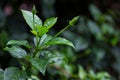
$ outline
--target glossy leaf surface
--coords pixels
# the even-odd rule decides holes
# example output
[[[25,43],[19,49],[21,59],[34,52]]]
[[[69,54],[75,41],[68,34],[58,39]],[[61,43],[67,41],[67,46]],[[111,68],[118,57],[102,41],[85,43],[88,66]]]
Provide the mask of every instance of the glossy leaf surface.
[[[31,47],[28,42],[29,41],[23,40],[11,40],[6,44],[9,45],[22,45],[28,48],[32,48]]]
[[[32,29],[34,29],[35,25],[34,27],[35,24],[42,26],[42,22],[40,18],[36,15],[34,15],[34,22],[33,20],[33,16],[32,12],[24,10],[21,10],[24,18],[27,23],[30,27]]]
[[[25,57],[27,53],[26,52],[26,51],[21,48],[17,46],[11,46],[13,47],[8,48],[10,47],[6,47],[4,50],[8,51],[13,57],[17,58],[21,58]]]
[[[27,78],[27,74],[23,71],[15,67],[10,67],[6,69],[4,73],[4,80],[26,80]]]
[[[47,42],[46,45],[53,45],[62,44],[70,46],[74,48],[74,47],[73,43],[64,38],[59,37],[55,37],[57,38],[54,38]]]
[[[52,27],[57,21],[57,18],[53,17],[51,18],[49,18],[45,21],[43,26],[47,27],[48,29]]]

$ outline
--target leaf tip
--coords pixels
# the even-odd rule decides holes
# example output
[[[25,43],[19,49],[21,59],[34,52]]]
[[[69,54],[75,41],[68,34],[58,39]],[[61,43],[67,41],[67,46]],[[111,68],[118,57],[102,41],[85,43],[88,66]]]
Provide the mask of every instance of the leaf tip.
[[[81,16],[77,16],[75,17],[70,21],[69,22],[69,23],[71,26],[75,24],[79,18]]]

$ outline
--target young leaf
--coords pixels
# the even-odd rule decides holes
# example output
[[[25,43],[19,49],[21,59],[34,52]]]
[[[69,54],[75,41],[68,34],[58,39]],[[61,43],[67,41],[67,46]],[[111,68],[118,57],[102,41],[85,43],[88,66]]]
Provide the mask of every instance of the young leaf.
[[[70,22],[69,20],[69,23],[71,26],[75,24],[79,18],[79,16],[74,17]]]
[[[38,36],[40,36],[40,37],[48,32],[48,28],[43,26],[39,26],[37,27],[38,31]]]
[[[4,80],[3,77],[4,72],[1,68],[0,70],[0,80]]]
[[[57,18],[55,17],[51,17],[53,18],[49,18],[45,21],[43,26],[47,27],[49,29],[57,22]]]
[[[2,80],[27,80],[27,76],[26,72],[22,71],[19,69],[15,67],[10,67],[6,69],[5,70],[4,75],[4,79]]]
[[[32,12],[34,14],[38,13],[37,12],[35,5],[33,5]]]
[[[42,22],[40,18],[36,15],[34,13],[34,22],[33,21],[33,16],[32,12],[24,10],[21,10],[24,18],[25,20],[32,30],[33,30],[35,26],[33,26],[36,24],[42,26]],[[35,22],[35,24],[34,23]]]
[[[55,37],[57,38],[54,38],[47,42],[46,45],[53,45],[62,44],[70,46],[74,48],[75,48],[72,42],[71,42],[64,38],[59,37]]]
[[[26,56],[26,51],[21,48],[17,46],[12,46],[11,48],[7,47],[3,49],[7,51],[14,57],[17,58],[22,58]]]
[[[30,32],[36,36],[38,35],[37,31],[33,30]]]
[[[29,41],[23,40],[11,40],[6,44],[9,45],[22,45],[28,48],[32,48],[31,47],[28,42]]]

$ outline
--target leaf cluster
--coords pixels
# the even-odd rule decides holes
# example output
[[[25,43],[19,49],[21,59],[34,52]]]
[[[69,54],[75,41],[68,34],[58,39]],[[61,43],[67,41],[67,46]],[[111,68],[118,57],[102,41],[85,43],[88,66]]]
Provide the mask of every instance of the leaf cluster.
[[[65,30],[69,27],[73,25],[77,21],[79,17],[78,16],[74,18],[69,22],[68,26],[63,29],[54,36],[49,36],[51,35],[47,34],[51,27],[52,28],[54,26],[57,21],[57,17],[48,18],[43,24],[42,20],[36,15],[37,10],[36,12],[35,5],[32,10],[32,12],[30,11],[25,10],[21,10],[21,11],[26,22],[29,26],[31,29],[31,33],[34,34],[34,39],[33,37],[34,43],[34,45],[32,45],[26,40],[12,40],[8,41],[7,46],[4,50],[8,51],[12,57],[17,58],[19,62],[21,66],[20,66],[21,68],[14,67],[10,67],[4,70],[1,69],[0,74],[0,78],[3,80],[25,80],[31,78],[32,80],[32,76],[34,76],[35,74],[36,78],[38,73],[42,73],[42,75],[44,75],[46,70],[47,65],[51,63],[55,62],[59,60],[63,60],[64,58],[65,57],[61,56],[51,53],[53,52],[48,49],[48,48],[52,46],[52,45],[56,45],[61,44],[70,46],[74,48],[75,48],[72,42],[64,38],[57,36],[59,35]],[[34,72],[35,71],[37,72]]]

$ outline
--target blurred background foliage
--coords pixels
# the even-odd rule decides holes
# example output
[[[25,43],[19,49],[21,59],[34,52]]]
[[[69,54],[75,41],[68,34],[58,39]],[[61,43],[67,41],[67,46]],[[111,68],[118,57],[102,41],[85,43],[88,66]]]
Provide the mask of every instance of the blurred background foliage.
[[[5,46],[7,41],[11,39],[15,39],[19,40],[26,39],[32,42],[32,36],[29,31],[30,30],[28,26],[25,22],[21,14],[20,9],[22,9],[31,10],[33,5],[35,5],[38,11],[37,15],[42,19],[45,20],[45,19],[53,16],[57,16],[58,17],[58,21],[56,25],[54,27],[49,34],[54,34],[64,27],[68,22],[71,19],[75,16],[80,16],[80,18],[76,25],[67,30],[63,33],[60,35],[72,41],[76,47],[75,49],[65,46],[54,46],[51,48],[55,54],[61,55],[66,57],[67,63],[68,64],[61,63],[61,61],[59,61],[55,64],[51,65],[47,68],[47,72],[45,76],[47,78],[50,80],[120,80],[120,27],[120,1],[118,0],[29,0],[31,1],[25,0],[0,0],[0,68],[4,69],[9,66],[19,66],[19,63],[17,63],[16,59],[11,57],[10,55],[3,51],[3,49]]]

